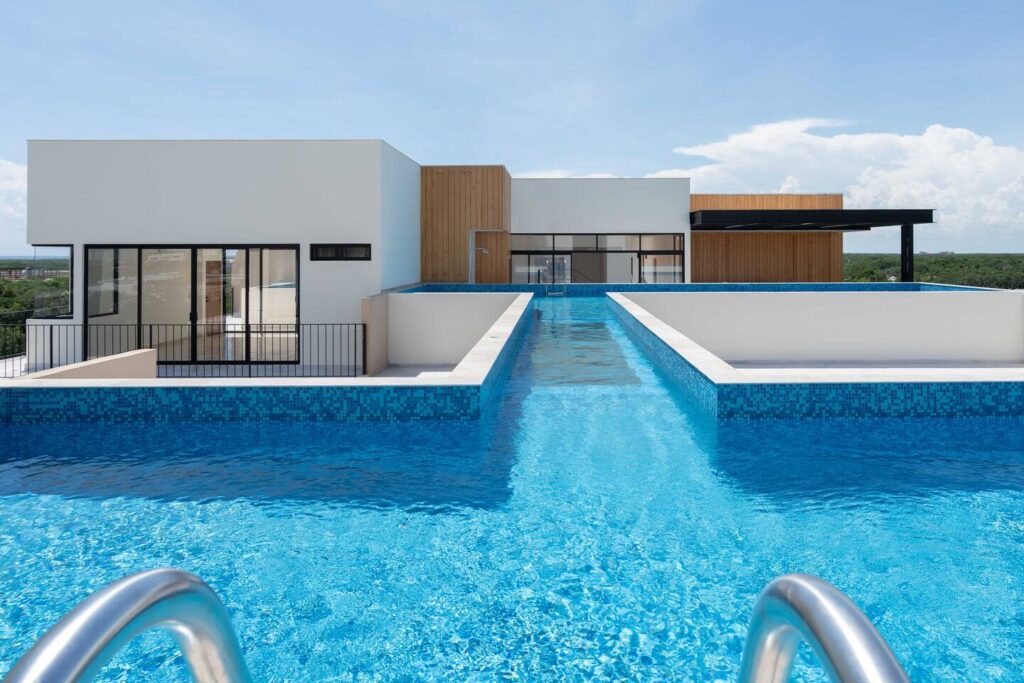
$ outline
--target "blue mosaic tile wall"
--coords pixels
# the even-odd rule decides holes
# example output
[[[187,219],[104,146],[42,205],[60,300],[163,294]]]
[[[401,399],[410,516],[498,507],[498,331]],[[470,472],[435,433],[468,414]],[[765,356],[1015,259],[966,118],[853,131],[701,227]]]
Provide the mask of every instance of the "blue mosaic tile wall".
[[[860,383],[852,384],[830,383],[798,384],[731,384],[718,386],[718,418],[824,418],[847,417],[951,417],[1024,415],[1024,382],[906,382],[902,383]]]
[[[8,388],[0,390],[0,420],[9,423],[81,422],[100,423],[127,422],[228,421],[344,421],[349,420],[388,421],[472,419],[480,416],[480,387],[468,386],[388,387],[316,386],[196,387]]]
[[[488,409],[509,374],[515,357],[523,342],[534,315],[534,309],[532,299],[521,314],[509,337],[480,387],[480,411]]]
[[[673,349],[644,326],[623,307],[613,300],[609,299],[609,305],[632,338],[645,352],[650,360],[670,376],[676,379],[687,394],[712,415],[718,415],[718,388],[714,383]]]
[[[754,291],[759,292],[876,291],[919,292],[940,291],[986,291],[981,289],[961,286],[924,283],[885,282],[881,283],[715,283],[659,284],[602,283],[557,285],[533,284],[426,284],[404,289],[403,293],[428,292],[531,292],[540,297],[551,295],[578,297],[589,297],[602,296],[609,292],[721,292]]]

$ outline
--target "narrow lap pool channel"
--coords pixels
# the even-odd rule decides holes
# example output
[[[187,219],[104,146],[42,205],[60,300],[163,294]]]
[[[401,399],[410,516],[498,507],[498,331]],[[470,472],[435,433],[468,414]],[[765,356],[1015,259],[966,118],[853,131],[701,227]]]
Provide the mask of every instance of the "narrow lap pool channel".
[[[435,680],[734,680],[750,611],[758,591],[775,575],[796,571],[818,574],[847,592],[877,624],[914,680],[1021,680],[1024,659],[1024,420],[1009,419],[711,422],[641,353],[601,298],[551,298],[535,301],[533,319],[495,412],[480,424],[303,424],[247,423],[103,426],[77,425],[0,425],[0,671],[6,671],[45,629],[92,591],[126,574],[158,566],[176,566],[205,577],[227,603],[257,681]],[[187,681],[187,674],[168,637],[151,634],[132,644],[104,673],[103,680]],[[800,680],[822,680],[820,672],[805,665],[798,670]]]

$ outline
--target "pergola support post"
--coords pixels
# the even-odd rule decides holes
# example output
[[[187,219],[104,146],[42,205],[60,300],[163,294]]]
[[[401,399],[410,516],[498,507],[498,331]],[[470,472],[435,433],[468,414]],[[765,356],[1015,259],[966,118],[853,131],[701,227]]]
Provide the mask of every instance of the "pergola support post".
[[[913,243],[914,233],[914,224],[903,224],[901,227],[901,282],[914,282],[914,247]]]

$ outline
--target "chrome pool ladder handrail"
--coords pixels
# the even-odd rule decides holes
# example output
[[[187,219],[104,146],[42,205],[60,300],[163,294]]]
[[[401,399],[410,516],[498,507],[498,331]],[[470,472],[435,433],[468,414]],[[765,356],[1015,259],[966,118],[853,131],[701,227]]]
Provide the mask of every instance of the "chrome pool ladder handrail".
[[[816,577],[803,574],[791,574],[776,578],[762,592],[754,608],[741,666],[740,683],[783,683],[789,679],[796,650],[801,640],[808,643],[832,680],[837,683],[909,683],[908,677],[886,642],[867,617],[847,596],[830,584]]]
[[[153,627],[159,627],[168,630],[181,649],[193,679],[198,683],[252,683],[225,606],[208,585],[193,574],[173,569],[156,569],[126,577],[99,590],[77,606],[43,636],[16,664],[4,679],[4,683],[84,683],[92,680],[109,660],[137,635]]]

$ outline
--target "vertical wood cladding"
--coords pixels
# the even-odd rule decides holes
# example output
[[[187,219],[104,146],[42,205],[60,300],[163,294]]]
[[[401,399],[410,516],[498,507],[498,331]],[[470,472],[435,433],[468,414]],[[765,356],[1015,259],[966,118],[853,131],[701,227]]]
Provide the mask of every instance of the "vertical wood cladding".
[[[510,254],[509,232],[478,232],[476,236],[476,243],[477,247],[487,251],[478,251],[476,255],[476,283],[509,283]]]
[[[700,232],[691,234],[692,278],[693,282],[824,282],[841,281],[843,276],[843,234],[839,232]],[[715,194],[692,194],[690,210],[783,210],[787,209],[824,210],[844,208],[842,194],[795,195],[789,194],[748,195]]]
[[[501,230],[501,233],[477,233],[477,246],[487,250],[486,254],[478,250],[476,257],[477,282],[508,282],[509,248],[508,232],[511,220],[511,177],[503,165],[483,166],[423,166],[421,170],[421,279],[425,282],[466,282],[468,275],[468,238],[470,230]]]
[[[840,194],[692,194],[690,200],[690,211],[705,210],[842,210],[844,197]]]

